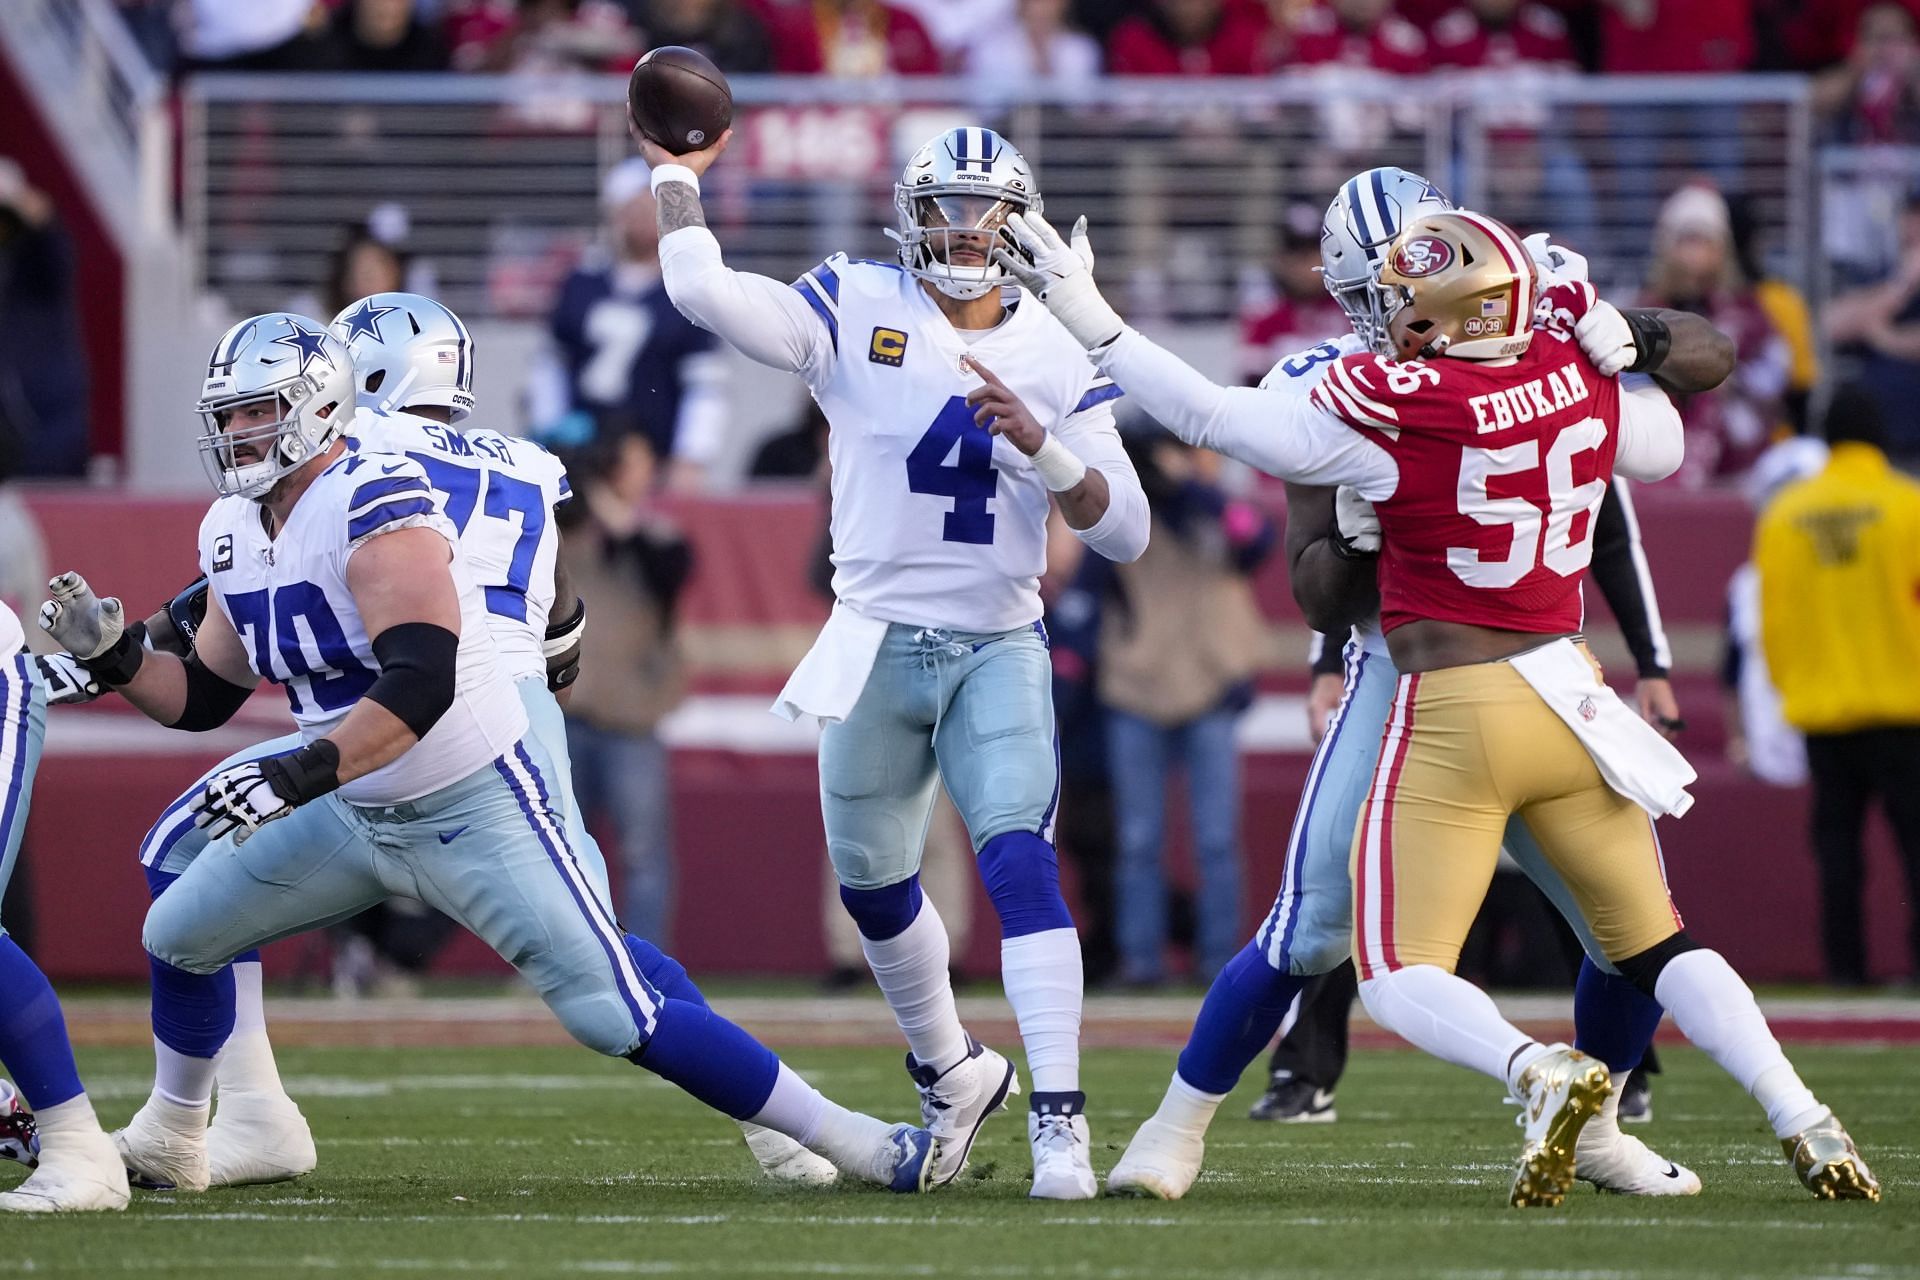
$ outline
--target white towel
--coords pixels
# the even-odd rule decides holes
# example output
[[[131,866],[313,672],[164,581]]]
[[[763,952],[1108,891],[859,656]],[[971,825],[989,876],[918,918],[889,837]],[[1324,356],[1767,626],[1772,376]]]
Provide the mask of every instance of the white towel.
[[[792,722],[807,714],[831,722],[844,721],[861,695],[889,625],[886,621],[866,617],[838,602],[814,644],[792,674],[771,709],[776,714]]]
[[[1570,639],[1561,639],[1509,659],[1511,664],[1574,733],[1588,751],[1608,785],[1655,816],[1682,816],[1694,802],[1686,788],[1698,775],[1682,754],[1600,680],[1592,663]]]

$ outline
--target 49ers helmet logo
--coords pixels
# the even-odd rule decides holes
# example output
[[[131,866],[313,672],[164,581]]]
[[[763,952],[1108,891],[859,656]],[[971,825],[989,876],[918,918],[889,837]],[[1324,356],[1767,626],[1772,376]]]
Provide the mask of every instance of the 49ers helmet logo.
[[[1410,279],[1421,278],[1435,273],[1449,266],[1454,258],[1454,250],[1445,240],[1430,235],[1416,237],[1396,248],[1393,257],[1393,268],[1397,274]]]

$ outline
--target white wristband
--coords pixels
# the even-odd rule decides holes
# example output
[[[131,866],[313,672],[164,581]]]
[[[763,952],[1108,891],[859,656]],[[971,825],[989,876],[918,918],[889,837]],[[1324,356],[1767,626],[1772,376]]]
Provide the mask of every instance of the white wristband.
[[[1072,489],[1082,481],[1087,471],[1086,464],[1056,437],[1050,433],[1040,448],[1029,459],[1048,491],[1058,493]]]
[[[666,182],[676,182],[688,184],[698,193],[700,186],[699,175],[688,166],[677,164],[663,164],[652,169],[650,181],[650,189],[657,194],[659,187]]]

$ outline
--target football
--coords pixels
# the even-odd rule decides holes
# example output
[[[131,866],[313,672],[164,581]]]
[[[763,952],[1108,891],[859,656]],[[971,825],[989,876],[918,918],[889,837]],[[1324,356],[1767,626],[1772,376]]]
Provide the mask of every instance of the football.
[[[645,53],[632,72],[628,89],[628,103],[632,118],[644,136],[678,156],[713,144],[729,126],[732,116],[732,94],[725,78],[714,63],[698,51],[683,46],[662,46]]]

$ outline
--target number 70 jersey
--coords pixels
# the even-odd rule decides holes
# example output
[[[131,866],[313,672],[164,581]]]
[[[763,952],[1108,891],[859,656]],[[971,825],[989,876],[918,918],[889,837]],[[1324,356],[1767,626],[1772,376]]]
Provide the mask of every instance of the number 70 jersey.
[[[1023,452],[976,425],[965,395],[983,380],[960,362],[974,356],[1019,396],[1040,423],[1085,462],[1111,476],[1134,473],[1114,427],[1110,403],[1121,391],[1090,366],[1084,352],[1037,300],[1023,294],[998,326],[980,333],[957,332],[915,278],[890,264],[854,261],[836,254],[793,285],[825,323],[828,339],[803,372],[829,423],[835,598],[864,615],[893,622],[979,632],[1013,630],[1041,618],[1038,578],[1044,572],[1050,495]]]

